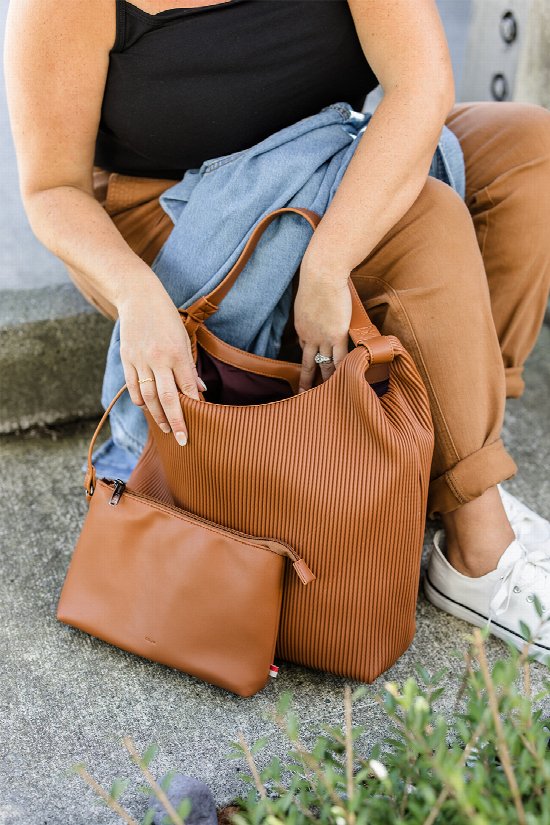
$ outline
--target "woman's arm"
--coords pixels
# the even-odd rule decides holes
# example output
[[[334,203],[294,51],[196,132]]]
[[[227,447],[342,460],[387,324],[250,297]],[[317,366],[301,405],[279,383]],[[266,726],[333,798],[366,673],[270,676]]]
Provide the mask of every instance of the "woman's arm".
[[[348,0],[349,5],[364,52],[383,88],[384,95],[365,130],[335,193],[308,246],[300,268],[300,285],[295,304],[296,328],[304,347],[302,389],[311,386],[315,351],[333,355],[337,364],[347,353],[347,332],[351,310],[347,287],[349,272],[360,263],[412,205],[423,187],[447,115],[454,103],[454,81],[446,38],[434,0]]]
[[[115,38],[115,0],[12,0],[8,12],[4,50],[4,63],[9,114],[18,164],[20,194],[33,232],[43,244],[68,265],[80,271],[94,289],[117,308],[121,325],[121,356],[132,402],[140,406],[146,404],[160,427],[186,434],[176,387],[198,399],[196,371],[191,356],[189,341],[177,309],[154,272],[133,252],[93,193],[93,166],[96,139],[111,48]],[[137,378],[154,377],[156,382],[144,383],[142,393]]]

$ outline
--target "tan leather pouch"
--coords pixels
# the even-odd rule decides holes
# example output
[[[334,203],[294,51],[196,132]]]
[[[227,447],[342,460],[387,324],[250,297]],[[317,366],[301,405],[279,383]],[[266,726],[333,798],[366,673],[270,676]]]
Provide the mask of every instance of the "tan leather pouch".
[[[289,545],[267,538],[257,538],[225,528],[144,495],[134,493],[120,481],[100,478],[96,481],[86,517],[69,566],[57,608],[57,619],[125,650],[178,669],[242,696],[251,696],[265,686],[273,660],[280,620],[285,558],[290,558],[304,585],[315,578]]]

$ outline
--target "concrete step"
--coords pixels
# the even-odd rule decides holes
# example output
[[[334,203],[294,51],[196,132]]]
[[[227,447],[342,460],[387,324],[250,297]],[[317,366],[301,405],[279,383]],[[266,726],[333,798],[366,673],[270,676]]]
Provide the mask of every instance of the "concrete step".
[[[47,424],[97,416],[101,410],[100,396],[107,349],[113,324],[90,305],[71,283],[20,290],[2,290],[0,294],[0,432],[8,432],[38,424]]]

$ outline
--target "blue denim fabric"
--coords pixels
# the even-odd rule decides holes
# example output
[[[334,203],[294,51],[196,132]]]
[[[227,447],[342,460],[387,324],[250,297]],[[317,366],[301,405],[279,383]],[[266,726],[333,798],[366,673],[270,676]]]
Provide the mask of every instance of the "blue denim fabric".
[[[275,133],[248,149],[204,161],[200,168],[187,170],[182,180],[163,192],[159,202],[175,225],[151,266],[177,307],[186,307],[211,290],[225,277],[239,257],[256,223],[268,213],[282,206],[302,206],[323,215],[373,114],[354,111],[349,103],[341,100]],[[291,308],[293,274],[297,270],[312,235],[311,227],[299,215],[285,214],[268,226],[246,267],[216,314],[205,323],[218,337],[236,347],[269,357],[277,357],[281,336]],[[98,476],[128,478],[148,438],[146,417],[125,392],[110,413],[111,438],[95,451],[93,458]],[[465,173],[461,145],[452,131],[444,125],[429,172],[465,196]],[[101,402],[105,409],[125,380],[120,355],[120,325],[116,320],[107,355]]]

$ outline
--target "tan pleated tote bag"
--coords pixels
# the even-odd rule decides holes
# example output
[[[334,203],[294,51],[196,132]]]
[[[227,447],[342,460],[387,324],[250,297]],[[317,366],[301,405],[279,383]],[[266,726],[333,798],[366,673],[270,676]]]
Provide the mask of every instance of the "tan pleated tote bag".
[[[427,393],[413,360],[395,336],[382,336],[370,321],[350,279],[353,309],[350,331],[351,349],[330,378],[297,395],[300,364],[253,356],[220,341],[204,325],[237,278],[269,222],[286,211],[300,214],[314,230],[321,217],[311,210],[287,207],[272,211],[257,224],[232,271],[214,291],[180,313],[188,331],[196,359],[203,355],[247,373],[282,382],[288,389],[278,400],[244,405],[216,403],[179,394],[189,438],[186,447],[179,447],[172,434],[164,434],[145,408],[149,429],[148,441],[126,485],[130,488],[229,528],[289,543],[314,572],[317,579],[305,588],[293,573],[285,573],[277,655],[283,660],[370,683],[406,650],[413,638],[428,487],[434,437]],[[88,489],[96,481],[90,460],[85,485]],[[387,390],[379,396],[374,387],[387,377]]]

